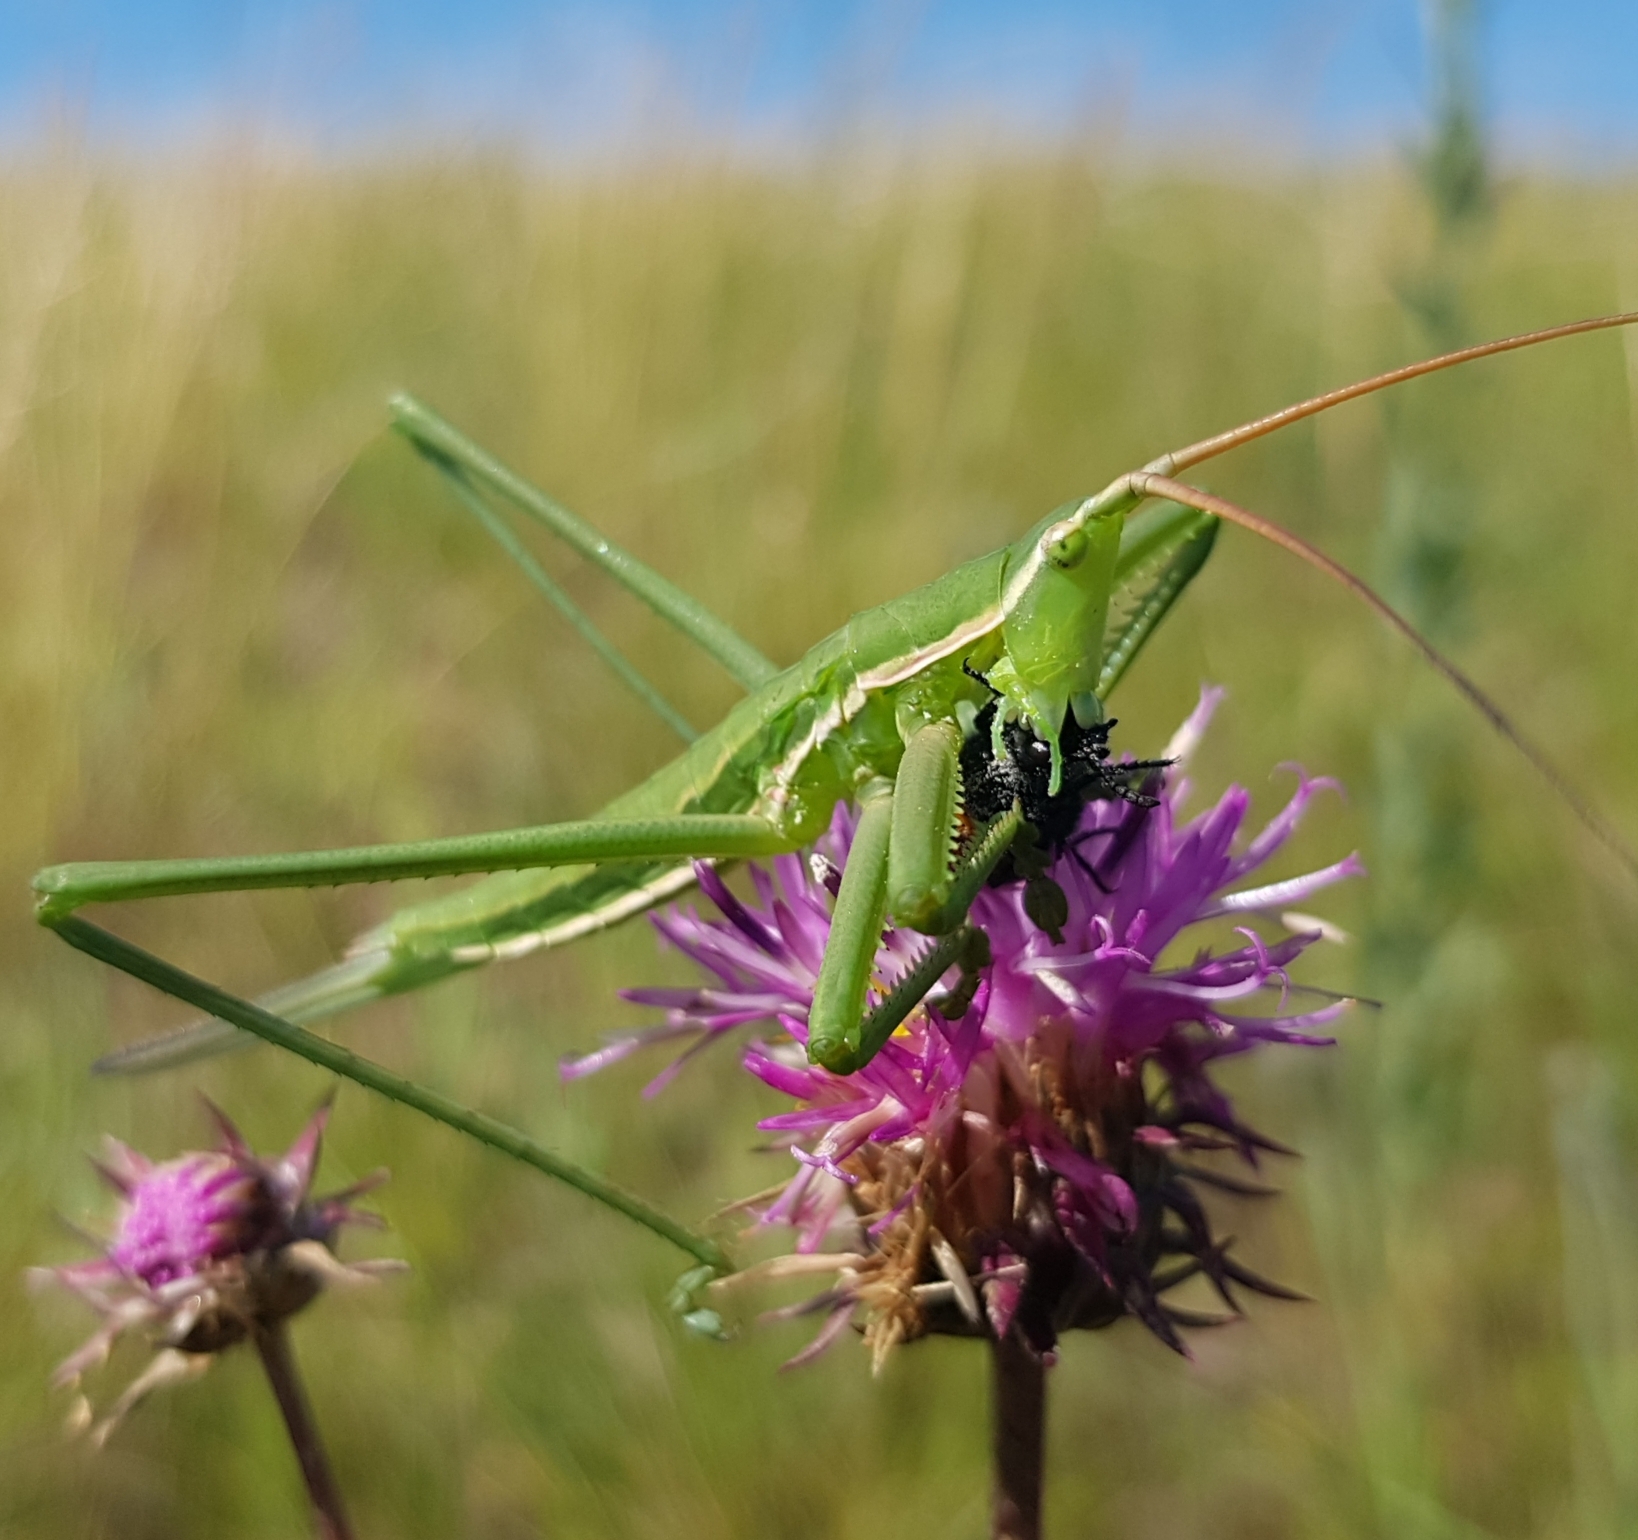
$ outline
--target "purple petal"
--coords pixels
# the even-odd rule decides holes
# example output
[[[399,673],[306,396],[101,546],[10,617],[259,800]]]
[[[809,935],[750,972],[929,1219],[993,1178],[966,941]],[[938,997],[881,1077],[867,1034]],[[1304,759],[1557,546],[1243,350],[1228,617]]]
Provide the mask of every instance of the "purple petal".
[[[697,860],[693,865],[699,887],[729,922],[761,950],[771,956],[781,956],[784,951],[780,937],[749,911],[727,888],[714,866]]]
[[[1234,912],[1274,910],[1304,901],[1314,893],[1338,881],[1366,874],[1357,851],[1341,861],[1307,874],[1261,887],[1221,896],[1215,907],[1199,916],[1203,920]]]
[[[799,1352],[780,1366],[782,1370],[796,1369],[814,1361],[838,1341],[848,1325],[854,1309],[853,1301],[848,1301],[834,1309],[819,1332],[811,1342]]]

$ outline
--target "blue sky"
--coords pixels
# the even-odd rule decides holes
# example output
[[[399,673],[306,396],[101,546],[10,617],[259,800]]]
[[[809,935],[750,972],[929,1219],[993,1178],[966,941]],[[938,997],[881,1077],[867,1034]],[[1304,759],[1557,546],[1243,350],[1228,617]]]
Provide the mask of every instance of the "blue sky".
[[[799,144],[861,119],[912,133],[967,119],[1032,134],[1084,123],[1119,131],[1129,145],[1220,141],[1225,132],[1300,155],[1393,149],[1416,130],[1425,90],[1422,18],[1417,0],[1089,0],[1014,0],[1004,5],[965,0],[613,0],[606,4],[473,0],[461,5],[395,0],[0,0],[0,130],[16,136],[55,112],[104,135],[166,141],[223,121],[284,132],[320,146],[505,135],[576,149],[643,144],[688,128],[748,147]],[[1638,0],[1492,0],[1482,8],[1487,112],[1499,141],[1511,155],[1592,164],[1638,160]]]

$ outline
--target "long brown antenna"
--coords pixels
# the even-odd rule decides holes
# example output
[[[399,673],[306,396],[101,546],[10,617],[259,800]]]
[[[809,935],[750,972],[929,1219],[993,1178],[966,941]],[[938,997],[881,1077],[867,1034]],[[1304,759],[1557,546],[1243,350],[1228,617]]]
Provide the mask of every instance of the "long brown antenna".
[[[1487,342],[1407,365],[1307,400],[1200,441],[1149,463],[1144,470],[1167,477],[1332,407],[1415,378],[1478,359],[1565,337],[1638,323],[1638,311],[1598,317]]]
[[[1602,845],[1638,880],[1638,858],[1623,838],[1570,783],[1555,763],[1511,721],[1499,705],[1469,676],[1363,580],[1302,538],[1250,510],[1161,474],[1137,472],[1130,479],[1131,487],[1144,495],[1168,499],[1213,515],[1246,529],[1292,553],[1347,589],[1395,629],[1486,718],[1495,731],[1519,751]],[[1565,334],[1563,329],[1536,337]]]

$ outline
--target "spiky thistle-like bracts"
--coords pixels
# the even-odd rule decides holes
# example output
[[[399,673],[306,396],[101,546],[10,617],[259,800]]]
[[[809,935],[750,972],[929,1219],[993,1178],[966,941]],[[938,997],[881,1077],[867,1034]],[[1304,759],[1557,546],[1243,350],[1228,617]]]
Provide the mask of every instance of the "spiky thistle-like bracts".
[[[379,1226],[379,1217],[355,1207],[354,1200],[387,1179],[381,1171],[340,1192],[316,1198],[310,1191],[330,1107],[322,1105],[282,1157],[256,1157],[225,1113],[205,1102],[222,1138],[218,1149],[186,1153],[160,1164],[110,1138],[98,1170],[121,1199],[115,1223],[101,1255],[88,1261],[32,1271],[34,1283],[61,1285],[87,1302],[103,1318],[97,1330],[56,1372],[56,1384],[76,1389],[85,1372],[104,1361],[119,1338],[132,1331],[146,1336],[159,1350],[147,1369],[122,1392],[93,1431],[99,1442],[138,1401],[161,1385],[192,1377],[207,1368],[213,1356],[263,1328],[271,1328],[309,1305],[328,1284],[372,1278],[404,1266],[390,1259],[344,1264],[334,1255],[333,1242],[343,1224]],[[76,1399],[75,1424],[93,1423],[89,1401]]]

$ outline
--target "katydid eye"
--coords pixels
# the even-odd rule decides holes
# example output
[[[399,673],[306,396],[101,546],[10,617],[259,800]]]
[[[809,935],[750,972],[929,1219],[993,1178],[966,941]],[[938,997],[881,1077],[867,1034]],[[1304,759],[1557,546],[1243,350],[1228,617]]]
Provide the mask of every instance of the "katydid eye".
[[[1059,570],[1068,570],[1077,566],[1086,556],[1089,544],[1088,538],[1083,529],[1066,522],[1054,526],[1046,531],[1042,539],[1042,552],[1048,563]]]

